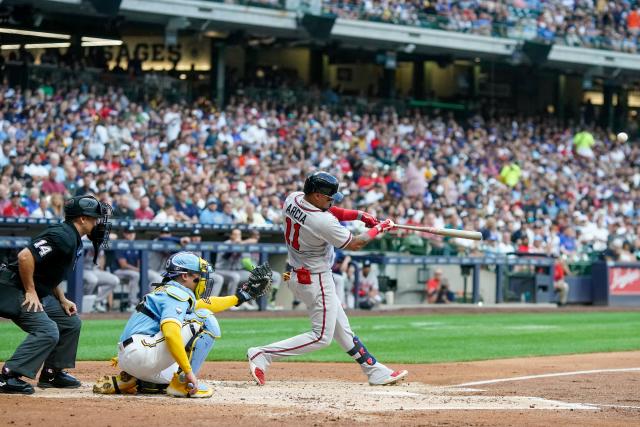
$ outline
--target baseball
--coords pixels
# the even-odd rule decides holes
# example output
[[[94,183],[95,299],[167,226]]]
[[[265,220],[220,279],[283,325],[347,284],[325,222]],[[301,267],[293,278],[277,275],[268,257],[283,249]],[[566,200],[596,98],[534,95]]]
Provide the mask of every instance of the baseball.
[[[621,132],[617,134],[617,139],[618,141],[623,143],[627,141],[628,140],[628,136],[627,133],[623,132]]]

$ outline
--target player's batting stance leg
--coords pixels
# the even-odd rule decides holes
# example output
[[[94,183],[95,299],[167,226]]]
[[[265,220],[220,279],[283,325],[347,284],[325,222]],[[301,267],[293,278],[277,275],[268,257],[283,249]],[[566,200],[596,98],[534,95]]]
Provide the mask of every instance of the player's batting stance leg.
[[[250,348],[247,352],[252,375],[257,384],[265,385],[265,373],[272,362],[283,357],[299,355],[321,349],[329,345],[333,339],[355,360],[359,363],[368,380],[371,385],[384,385],[394,383],[402,379],[407,375],[407,371],[393,371],[375,359],[351,330],[348,319],[336,294],[331,271],[325,273],[311,274],[311,284],[301,284],[294,273],[288,283],[296,298],[303,301],[308,308],[313,330],[288,339],[263,346]]]

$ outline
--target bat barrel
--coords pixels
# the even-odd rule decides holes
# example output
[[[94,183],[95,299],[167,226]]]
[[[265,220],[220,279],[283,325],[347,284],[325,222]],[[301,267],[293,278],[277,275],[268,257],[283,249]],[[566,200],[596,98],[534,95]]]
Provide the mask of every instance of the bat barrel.
[[[464,230],[448,229],[444,229],[429,227],[420,226],[400,225],[396,224],[395,227],[397,228],[410,230],[430,233],[431,234],[442,235],[442,236],[459,238],[475,240],[479,241],[482,240],[482,234],[477,231]]]

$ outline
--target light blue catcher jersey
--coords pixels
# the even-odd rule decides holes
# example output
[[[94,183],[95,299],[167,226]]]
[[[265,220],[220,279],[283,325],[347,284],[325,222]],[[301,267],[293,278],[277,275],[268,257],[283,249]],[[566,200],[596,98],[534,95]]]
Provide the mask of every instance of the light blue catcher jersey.
[[[136,334],[152,336],[160,331],[160,324],[167,319],[174,319],[182,325],[186,314],[194,309],[196,299],[193,291],[174,281],[172,281],[157,287],[145,296],[143,301],[146,308],[154,315],[155,319],[141,312],[135,312],[130,318],[120,338],[121,342]]]

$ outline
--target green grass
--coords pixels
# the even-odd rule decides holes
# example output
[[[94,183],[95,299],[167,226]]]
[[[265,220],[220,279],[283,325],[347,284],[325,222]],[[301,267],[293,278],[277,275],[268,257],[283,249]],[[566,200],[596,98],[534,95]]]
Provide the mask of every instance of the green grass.
[[[372,353],[386,362],[409,363],[424,363],[480,360],[512,357],[634,350],[640,349],[640,312],[624,312],[493,314],[356,317],[350,318],[352,327]],[[223,335],[209,356],[209,360],[243,360],[248,347],[277,341],[306,331],[310,322],[305,318],[280,318],[247,319],[227,318],[219,320]],[[84,322],[77,360],[107,360],[117,353],[116,344],[125,323],[125,320],[88,320]],[[8,358],[25,335],[12,322],[0,322],[0,360]],[[329,348],[306,355],[288,359],[292,361],[345,361],[350,360],[334,342]]]

